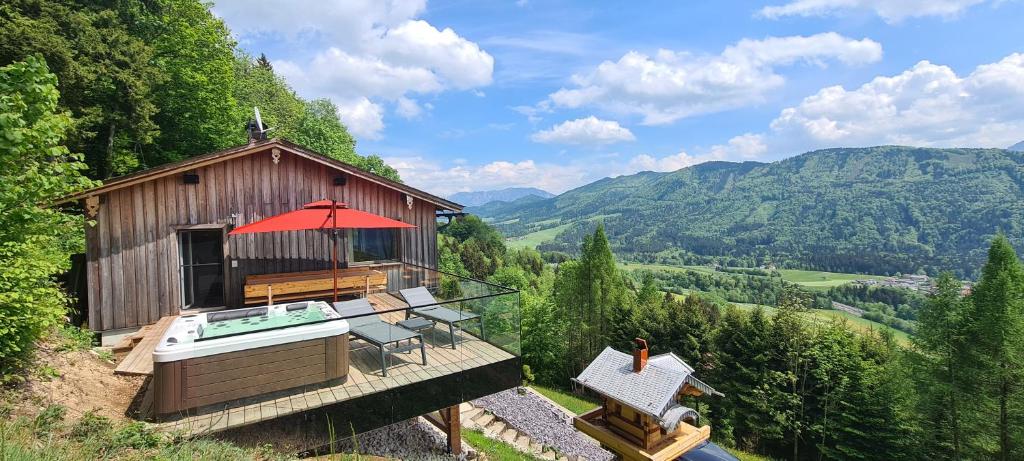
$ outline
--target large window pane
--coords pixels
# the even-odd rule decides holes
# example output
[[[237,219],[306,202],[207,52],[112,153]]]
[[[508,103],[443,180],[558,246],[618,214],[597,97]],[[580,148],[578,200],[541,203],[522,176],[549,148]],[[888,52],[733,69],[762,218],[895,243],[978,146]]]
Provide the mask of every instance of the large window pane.
[[[353,258],[354,262],[371,261],[398,260],[398,256],[396,250],[396,245],[397,233],[395,229],[354,229],[352,245],[353,251]]]

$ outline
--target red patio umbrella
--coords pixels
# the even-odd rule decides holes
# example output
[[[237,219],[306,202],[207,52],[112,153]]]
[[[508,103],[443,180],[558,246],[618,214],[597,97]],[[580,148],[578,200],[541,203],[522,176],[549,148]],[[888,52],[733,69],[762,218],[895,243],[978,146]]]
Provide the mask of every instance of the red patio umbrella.
[[[333,251],[332,256],[333,298],[337,302],[337,260],[338,256],[337,229],[354,229],[415,228],[416,226],[367,212],[348,208],[347,204],[333,200],[321,200],[304,205],[302,209],[291,211],[238,227],[229,232],[229,235],[286,231],[315,230],[331,230]]]

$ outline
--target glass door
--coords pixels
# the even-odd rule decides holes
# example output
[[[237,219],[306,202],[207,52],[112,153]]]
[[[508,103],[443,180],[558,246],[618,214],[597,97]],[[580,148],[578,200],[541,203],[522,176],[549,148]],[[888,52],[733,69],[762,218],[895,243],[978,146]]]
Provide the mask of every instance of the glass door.
[[[184,230],[178,232],[179,244],[179,256],[181,271],[181,283],[183,306],[187,308],[216,307],[224,305],[223,231],[219,229],[213,230]]]

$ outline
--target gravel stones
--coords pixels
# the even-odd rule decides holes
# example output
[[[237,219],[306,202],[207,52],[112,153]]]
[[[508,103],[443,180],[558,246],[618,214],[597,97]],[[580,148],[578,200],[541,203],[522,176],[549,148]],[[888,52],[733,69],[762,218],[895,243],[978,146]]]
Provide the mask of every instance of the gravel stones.
[[[592,440],[580,433],[573,427],[571,418],[563,411],[554,407],[551,403],[529,391],[522,392],[518,389],[510,389],[475,400],[472,405],[483,408],[491,412],[519,431],[526,434],[533,440],[545,445],[553,447],[560,453],[570,458],[576,456],[589,461],[611,461],[615,456],[603,449]]]

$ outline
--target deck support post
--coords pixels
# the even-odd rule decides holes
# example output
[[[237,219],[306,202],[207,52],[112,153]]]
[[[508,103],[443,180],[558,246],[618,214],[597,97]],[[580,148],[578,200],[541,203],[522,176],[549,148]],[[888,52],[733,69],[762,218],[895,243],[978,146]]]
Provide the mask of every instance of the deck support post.
[[[453,406],[441,409],[439,412],[442,420],[443,426],[442,430],[446,433],[447,439],[447,447],[450,454],[458,457],[461,453],[461,430],[460,409],[458,404]]]

